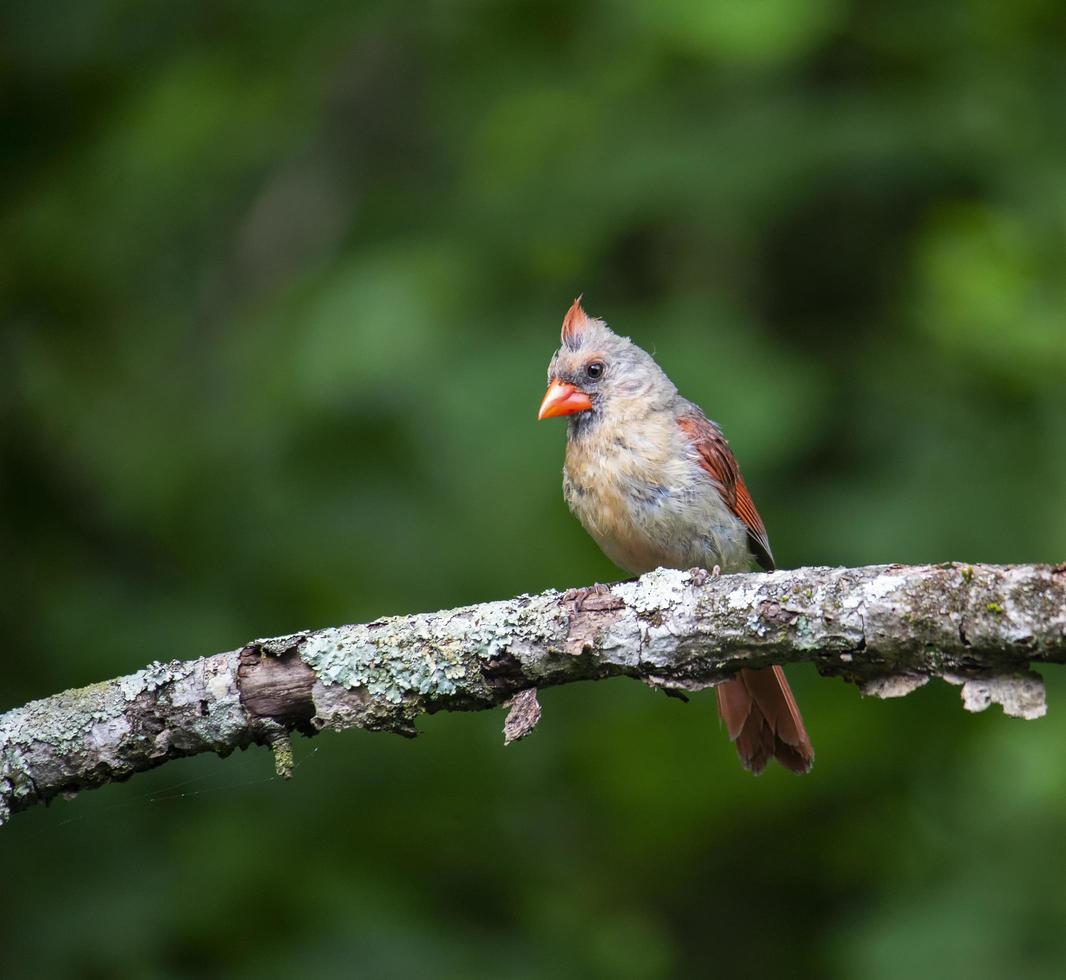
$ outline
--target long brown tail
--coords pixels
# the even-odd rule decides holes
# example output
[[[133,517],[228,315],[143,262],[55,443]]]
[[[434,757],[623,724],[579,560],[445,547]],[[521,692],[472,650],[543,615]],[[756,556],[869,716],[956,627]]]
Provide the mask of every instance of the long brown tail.
[[[776,758],[781,765],[797,774],[809,772],[813,764],[814,752],[799,711],[782,668],[776,665],[767,669],[741,669],[735,677],[716,686],[718,710],[744,767],[757,775],[765,768],[771,758]]]

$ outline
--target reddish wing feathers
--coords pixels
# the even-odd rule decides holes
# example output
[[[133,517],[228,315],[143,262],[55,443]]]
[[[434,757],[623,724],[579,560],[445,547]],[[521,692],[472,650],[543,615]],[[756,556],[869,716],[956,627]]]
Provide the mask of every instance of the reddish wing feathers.
[[[807,773],[813,765],[814,753],[802,719],[782,668],[776,665],[769,669],[741,669],[737,676],[718,685],[716,691],[719,712],[744,766],[755,773],[761,772],[773,757],[792,772]],[[734,455],[718,427],[702,416],[686,416],[678,419],[678,425],[692,441],[698,453],[700,464],[716,484],[727,506],[747,527],[752,554],[765,570],[773,570],[774,564],[765,527],[744,482]]]
[[[750,548],[755,559],[764,570],[772,571],[775,566],[764,524],[745,485],[735,458],[726,440],[717,426],[705,417],[692,415],[678,418],[678,425],[692,441],[699,455],[702,468],[709,474],[718,487],[723,499],[732,512],[744,523],[748,530]]]

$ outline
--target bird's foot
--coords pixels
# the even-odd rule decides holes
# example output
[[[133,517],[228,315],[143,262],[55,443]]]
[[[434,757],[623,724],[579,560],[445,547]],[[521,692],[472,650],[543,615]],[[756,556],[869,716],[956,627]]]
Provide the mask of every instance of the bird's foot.
[[[721,576],[721,569],[720,565],[716,564],[711,571],[701,567],[690,569],[689,573],[690,577],[694,584],[699,585],[704,585],[709,578],[717,578]]]
[[[613,595],[610,586],[598,583],[588,587],[569,589],[562,595],[562,602],[572,603],[576,611],[600,611],[621,608],[623,604],[621,600]]]

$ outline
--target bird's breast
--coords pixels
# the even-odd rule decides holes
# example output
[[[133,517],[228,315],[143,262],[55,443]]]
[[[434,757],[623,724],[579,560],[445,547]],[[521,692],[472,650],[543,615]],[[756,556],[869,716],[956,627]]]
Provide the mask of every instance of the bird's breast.
[[[637,575],[661,566],[681,568],[721,566],[725,571],[746,569],[750,560],[744,526],[726,507],[712,482],[690,457],[676,433],[676,425],[659,431],[628,433],[623,437],[598,431],[568,443],[564,476],[564,494],[571,510],[608,557],[626,571]]]

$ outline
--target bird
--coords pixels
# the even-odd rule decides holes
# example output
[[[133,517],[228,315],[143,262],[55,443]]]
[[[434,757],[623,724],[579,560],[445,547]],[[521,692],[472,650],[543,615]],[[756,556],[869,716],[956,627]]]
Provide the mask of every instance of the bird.
[[[753,564],[769,572],[775,568],[767,532],[721,429],[696,404],[684,398],[650,354],[584,311],[578,296],[563,318],[560,346],[549,363],[548,384],[537,419],[569,418],[562,491],[570,510],[610,560],[633,576],[661,567],[731,573],[751,570]],[[791,772],[807,773],[813,765],[814,750],[782,667],[744,668],[716,686],[718,711],[743,767],[758,775],[773,758]]]

